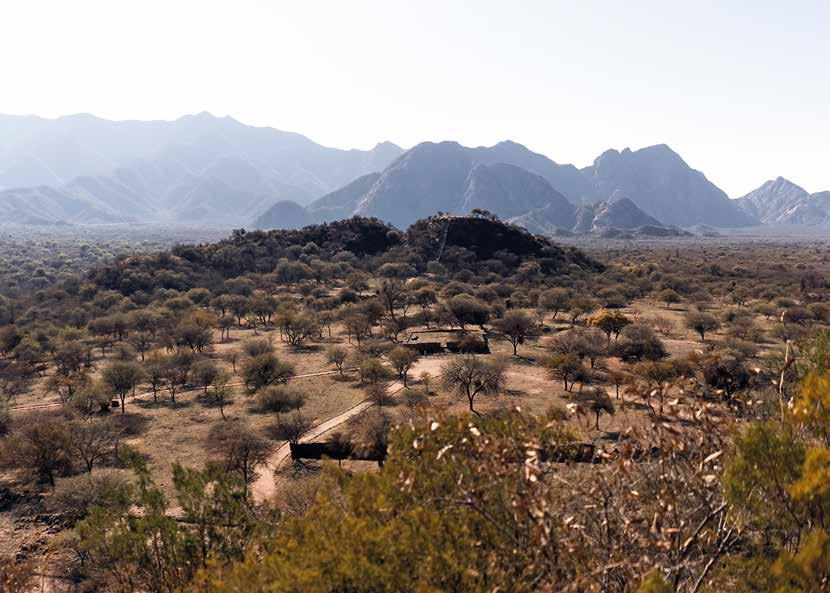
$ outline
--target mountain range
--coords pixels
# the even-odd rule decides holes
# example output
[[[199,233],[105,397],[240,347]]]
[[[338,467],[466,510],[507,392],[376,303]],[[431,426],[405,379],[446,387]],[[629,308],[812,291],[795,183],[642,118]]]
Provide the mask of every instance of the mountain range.
[[[768,224],[792,224],[830,226],[830,190],[811,194],[801,187],[782,177],[778,177],[774,180],[767,181],[757,189],[738,199],[737,203],[743,210],[763,223]]]
[[[658,145],[639,150],[606,151],[591,166],[580,170],[573,166],[559,164],[514,142],[503,142],[491,147],[467,148],[455,142],[424,142],[405,152],[381,172],[368,174],[309,204],[305,216],[285,202],[276,203],[254,222],[260,228],[336,220],[354,215],[373,216],[404,228],[416,220],[436,213],[467,214],[478,208],[541,233],[548,234],[559,231],[592,232],[611,227],[627,229],[649,226],[708,224],[723,227],[745,226],[757,223],[756,218],[741,209],[701,173],[692,169],[668,146]]]
[[[245,125],[231,118],[202,113],[170,121],[109,121],[89,115],[68,116],[52,120],[29,116],[0,116],[0,220],[15,222],[92,222],[147,221],[229,224],[247,224],[275,201],[288,199],[304,205],[366,173],[382,169],[402,153],[402,149],[390,143],[381,143],[370,151],[334,149],[322,146],[299,134]]]
[[[539,233],[604,232],[614,229],[689,227],[735,227],[762,224],[830,224],[830,193],[811,194],[781,177],[734,201],[665,144],[634,150],[606,150],[588,168],[559,163],[509,140],[489,147],[466,147],[454,142],[424,142],[406,150],[386,141],[369,150],[343,150],[322,146],[299,134],[243,124],[231,118],[202,113],[168,121],[111,121],[84,114],[51,119],[28,116],[0,116],[0,222],[46,224],[132,222],[181,222],[224,226],[296,227],[358,215],[373,216],[401,227],[439,212],[459,215],[482,209]]]

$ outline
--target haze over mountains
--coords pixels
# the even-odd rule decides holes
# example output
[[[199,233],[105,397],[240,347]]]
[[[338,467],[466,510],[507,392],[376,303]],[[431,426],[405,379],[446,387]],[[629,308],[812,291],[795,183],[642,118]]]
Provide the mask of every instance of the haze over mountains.
[[[401,227],[436,213],[465,214],[479,208],[539,233],[586,232],[621,229],[705,226],[729,228],[760,223],[830,225],[830,192],[811,194],[780,177],[738,200],[733,200],[666,145],[606,151],[585,169],[559,163],[509,140],[490,147],[467,148],[455,142],[424,142],[406,151],[387,141],[368,151],[326,148],[299,134],[249,126],[235,120],[202,113],[170,121],[109,121],[81,114],[52,120],[35,117],[0,116],[0,222],[47,224],[71,223],[150,222],[291,228],[358,215],[374,216]]]
[[[302,135],[265,128],[247,126],[231,118],[219,118],[203,113],[170,121],[108,121],[88,115],[77,115],[51,120],[34,117],[0,116],[0,217],[7,222],[95,222],[144,221],[246,224],[277,200],[288,199],[304,204],[368,172],[382,169],[403,151],[392,143],[382,143],[369,151],[336,149],[320,146]]]

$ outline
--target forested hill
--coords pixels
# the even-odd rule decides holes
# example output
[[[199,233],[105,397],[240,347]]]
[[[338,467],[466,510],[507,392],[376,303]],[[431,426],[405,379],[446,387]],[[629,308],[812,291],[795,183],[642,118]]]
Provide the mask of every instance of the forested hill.
[[[562,248],[546,238],[535,236],[523,229],[489,217],[471,216],[467,217],[433,217],[417,222],[405,233],[376,219],[358,217],[291,230],[253,231],[236,230],[229,238],[219,242],[194,246],[177,246],[169,252],[129,257],[91,272],[90,280],[93,284],[129,295],[139,292],[151,293],[157,289],[188,290],[195,287],[215,288],[226,279],[248,274],[276,274],[281,282],[299,282],[305,280],[320,280],[348,273],[351,268],[373,269],[385,265],[411,268],[420,272],[439,268],[449,271],[467,270],[507,275],[524,264],[526,269],[549,273],[596,272],[603,266],[575,248]]]

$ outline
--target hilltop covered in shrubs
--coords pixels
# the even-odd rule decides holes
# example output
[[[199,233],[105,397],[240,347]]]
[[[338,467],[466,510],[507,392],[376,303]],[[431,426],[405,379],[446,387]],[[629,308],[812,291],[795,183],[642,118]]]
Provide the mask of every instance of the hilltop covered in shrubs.
[[[416,222],[403,235],[399,230],[376,219],[358,217],[291,230],[253,231],[236,230],[229,238],[219,242],[194,246],[178,246],[167,252],[129,257],[93,271],[89,279],[98,286],[130,295],[139,291],[150,292],[159,289],[187,290],[197,287],[213,288],[225,280],[246,274],[277,273],[284,282],[319,279],[336,275],[349,267],[371,270],[391,263],[387,270],[400,269],[399,263],[417,272],[441,270],[452,272],[463,270],[494,273],[502,277],[514,272],[523,264],[525,271],[552,274],[585,273],[601,271],[603,266],[574,247],[564,248],[514,225],[509,225],[489,216],[445,217],[436,216]]]

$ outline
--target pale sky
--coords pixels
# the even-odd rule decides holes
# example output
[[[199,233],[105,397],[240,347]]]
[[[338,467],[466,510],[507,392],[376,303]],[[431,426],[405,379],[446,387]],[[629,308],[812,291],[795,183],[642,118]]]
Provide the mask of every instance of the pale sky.
[[[510,138],[559,162],[586,166],[605,149],[667,143],[734,198],[781,174],[811,191],[830,190],[830,0],[497,1],[483,0],[275,1],[145,0],[0,0],[0,113],[54,116],[85,112],[112,119],[170,119],[204,110],[248,123],[298,132],[328,146],[368,148],[385,139],[408,147],[425,140],[456,140],[466,145],[488,145]]]

